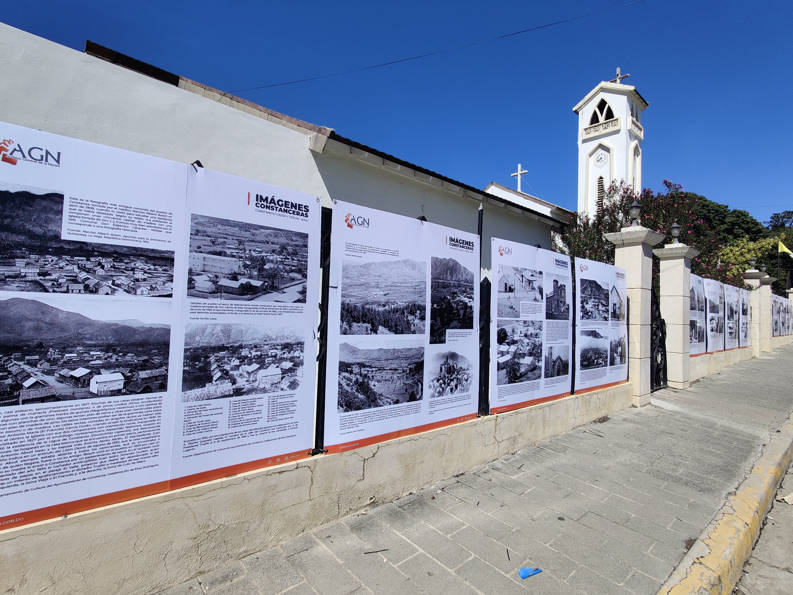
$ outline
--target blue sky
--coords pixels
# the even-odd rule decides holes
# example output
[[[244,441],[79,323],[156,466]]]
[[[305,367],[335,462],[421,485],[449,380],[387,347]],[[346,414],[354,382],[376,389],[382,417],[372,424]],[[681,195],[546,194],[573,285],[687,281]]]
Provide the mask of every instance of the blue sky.
[[[618,65],[651,105],[644,114],[644,185],[659,191],[665,178],[718,202],[746,210],[763,222],[773,213],[792,208],[793,120],[789,104],[793,89],[793,7],[789,0],[647,0],[633,5],[542,30],[376,70],[293,85],[236,93],[263,106],[336,130],[340,134],[482,189],[492,180],[514,188],[511,174],[519,161],[529,172],[525,189],[562,206],[576,209],[577,120],[571,108],[600,81],[612,78]],[[130,1],[6,2],[0,10],[0,21],[82,51],[86,38],[178,74],[230,92],[246,88],[343,71],[459,45],[623,4],[625,0],[399,2],[327,1],[256,2]]]

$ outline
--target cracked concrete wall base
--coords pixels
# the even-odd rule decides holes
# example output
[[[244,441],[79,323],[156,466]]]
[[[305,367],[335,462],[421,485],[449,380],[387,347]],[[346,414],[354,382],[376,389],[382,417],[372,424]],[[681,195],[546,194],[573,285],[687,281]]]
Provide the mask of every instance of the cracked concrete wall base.
[[[790,464],[793,451],[793,423],[789,418],[779,432],[773,435],[750,472],[734,494],[730,495],[721,510],[701,535],[661,589],[657,595],[729,595],[741,577],[744,563],[749,559],[767,513],[770,508],[780,482]]]
[[[530,445],[631,406],[631,384],[625,384],[472,421],[339,454],[328,455],[261,470],[11,530],[0,533],[0,593],[18,595],[33,593],[50,595],[98,593],[120,595],[146,595],[174,585],[252,553],[263,550],[375,503],[387,502]]]
[[[771,347],[773,351],[781,347],[790,343],[793,341],[793,335],[787,335],[785,336],[771,337]]]
[[[708,375],[715,373],[725,368],[750,359],[754,357],[752,347],[741,348],[709,354],[705,354],[690,358],[689,368],[690,372],[690,382],[693,382]]]

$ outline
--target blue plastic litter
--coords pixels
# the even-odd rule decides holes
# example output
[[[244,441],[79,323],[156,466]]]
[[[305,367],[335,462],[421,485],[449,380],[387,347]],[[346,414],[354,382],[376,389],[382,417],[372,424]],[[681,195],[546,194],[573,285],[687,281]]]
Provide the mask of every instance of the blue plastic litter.
[[[521,568],[519,571],[519,575],[521,579],[525,579],[534,575],[538,574],[542,572],[542,570],[538,568]]]

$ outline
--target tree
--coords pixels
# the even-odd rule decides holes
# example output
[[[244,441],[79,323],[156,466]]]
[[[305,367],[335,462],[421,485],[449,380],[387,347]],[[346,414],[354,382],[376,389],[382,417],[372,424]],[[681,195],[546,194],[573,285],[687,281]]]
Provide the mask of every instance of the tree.
[[[508,334],[505,328],[498,328],[497,333],[497,343],[500,345],[504,343],[507,339],[508,338]]]
[[[764,223],[771,233],[786,231],[793,228],[793,210],[787,210],[780,213],[776,213],[772,214],[770,220]]]

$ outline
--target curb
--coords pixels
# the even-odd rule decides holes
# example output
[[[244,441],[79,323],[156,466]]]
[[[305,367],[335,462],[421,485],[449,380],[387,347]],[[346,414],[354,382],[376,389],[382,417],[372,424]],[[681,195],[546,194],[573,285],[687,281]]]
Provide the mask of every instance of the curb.
[[[658,593],[658,595],[729,595],[741,577],[744,565],[750,556],[781,480],[790,464],[793,451],[793,423],[789,419],[771,438],[748,475],[734,494],[729,495],[725,504],[706,528]]]

